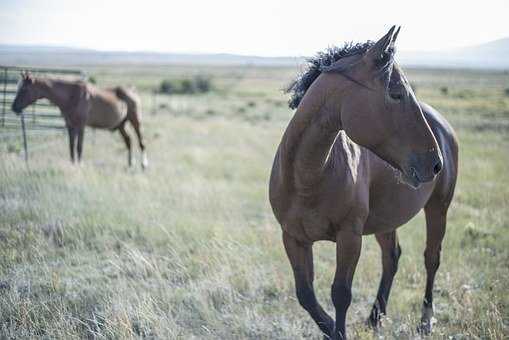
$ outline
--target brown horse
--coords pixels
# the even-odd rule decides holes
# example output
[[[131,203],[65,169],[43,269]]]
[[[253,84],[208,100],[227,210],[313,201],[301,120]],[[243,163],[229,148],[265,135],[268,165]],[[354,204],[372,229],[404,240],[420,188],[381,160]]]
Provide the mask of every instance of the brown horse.
[[[120,131],[128,150],[128,165],[132,166],[132,155],[131,140],[125,129],[125,124],[128,120],[134,129],[138,138],[139,146],[142,152],[142,167],[145,168],[148,164],[143,140],[141,132],[141,116],[139,100],[132,92],[122,87],[118,87],[107,89],[99,89],[92,85],[82,81],[73,81],[34,77],[27,73],[22,73],[22,79],[15,99],[11,109],[18,114],[25,108],[41,98],[45,98],[58,107],[63,115],[69,135],[70,156],[73,164],[75,160],[75,147],[77,138],[77,160],[81,161],[85,126]]]
[[[426,104],[418,102],[404,74],[394,59],[394,45],[399,32],[393,28],[376,43],[348,44],[342,48],[332,48],[312,59],[310,68],[288,89],[294,93],[289,105],[297,109],[283,136],[274,160],[270,181],[270,200],[273,211],[283,230],[283,243],[293,270],[298,300],[328,339],[346,339],[345,324],[346,313],[351,301],[351,285],[361,249],[362,235],[374,234],[381,248],[383,272],[376,299],[367,322],[376,328],[382,315],[386,313],[386,307],[401,251],[395,229],[409,221],[424,207],[427,227],[427,239],[424,253],[427,278],[420,331],[431,333],[433,310],[432,291],[446,225],[447,210],[452,199],[457,176],[458,144],[452,128],[438,112]],[[336,312],[335,321],[325,312],[316,299],[313,286],[313,265],[312,244],[320,240],[329,240],[337,243],[337,266],[331,293]]]

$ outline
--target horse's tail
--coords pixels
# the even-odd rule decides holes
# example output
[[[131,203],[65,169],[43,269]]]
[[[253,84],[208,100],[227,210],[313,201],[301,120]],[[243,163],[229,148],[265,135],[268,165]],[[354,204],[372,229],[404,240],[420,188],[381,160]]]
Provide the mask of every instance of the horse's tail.
[[[139,121],[141,121],[141,117],[140,102],[139,97],[132,91],[120,86],[114,88],[115,95],[126,104],[127,108],[127,117],[135,117]]]

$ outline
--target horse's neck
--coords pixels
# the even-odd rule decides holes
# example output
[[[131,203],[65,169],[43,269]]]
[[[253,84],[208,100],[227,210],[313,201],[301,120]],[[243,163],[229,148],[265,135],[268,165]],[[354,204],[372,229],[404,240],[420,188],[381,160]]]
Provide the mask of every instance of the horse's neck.
[[[37,81],[38,87],[42,97],[47,99],[53,104],[61,109],[62,111],[66,110],[70,95],[70,90],[66,84],[49,79],[41,79]]]
[[[286,132],[281,145],[281,154],[284,159],[283,166],[293,174],[295,185],[311,186],[315,184],[319,181],[327,163],[332,146],[341,128],[340,110],[338,97],[334,102],[327,99],[323,88],[318,87],[314,88],[310,88],[304,97],[289,125]]]

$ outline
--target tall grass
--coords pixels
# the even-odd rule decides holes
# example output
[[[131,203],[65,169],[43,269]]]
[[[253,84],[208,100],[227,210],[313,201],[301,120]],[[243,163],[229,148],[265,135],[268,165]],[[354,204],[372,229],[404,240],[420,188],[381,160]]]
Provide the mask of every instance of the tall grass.
[[[46,149],[32,153],[28,169],[16,153],[0,152],[0,337],[63,339],[77,338],[264,339],[321,339],[319,331],[295,299],[292,274],[281,244],[281,233],[267,202],[267,181],[275,149],[290,115],[279,92],[294,70],[217,68],[209,70],[218,89],[212,94],[189,97],[169,96],[165,113],[143,116],[151,168],[147,171],[126,168],[125,151],[119,136],[101,131],[85,136],[85,162],[80,168],[69,165],[65,136]],[[509,238],[508,233],[509,165],[509,100],[501,90],[509,86],[507,78],[500,74],[456,73],[447,78],[433,71],[413,71],[408,76],[418,87],[420,96],[443,112],[457,130],[461,144],[459,184],[450,214],[435,291],[437,325],[432,339],[503,339],[509,337]],[[349,333],[354,338],[415,338],[424,288],[425,274],[422,254],[425,234],[424,221],[421,214],[399,231],[403,252],[383,328],[377,336],[363,326],[375,296],[381,269],[379,249],[371,236],[366,238],[354,282],[354,299],[348,315]],[[335,266],[335,245],[321,242],[315,246],[316,290],[327,310],[332,312],[329,293]],[[128,79],[136,79],[146,107],[151,103],[150,95],[143,90],[150,80],[156,82],[160,69],[145,69],[145,78],[136,76],[143,71],[134,69]],[[94,69],[92,74],[106,82],[121,82],[119,70]],[[474,94],[464,99],[453,94],[467,89]],[[443,97],[435,83],[449,88],[449,95]],[[172,68],[176,76],[189,70]]]

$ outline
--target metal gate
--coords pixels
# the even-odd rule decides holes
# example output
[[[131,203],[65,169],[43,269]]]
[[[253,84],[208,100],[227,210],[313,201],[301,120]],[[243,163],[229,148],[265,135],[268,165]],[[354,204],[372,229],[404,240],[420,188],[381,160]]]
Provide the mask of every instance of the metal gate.
[[[22,114],[18,116],[12,111],[11,107],[17,92],[17,85],[20,80],[20,73],[25,70],[37,77],[52,77],[62,79],[76,80],[78,79],[85,80],[85,75],[81,70],[69,69],[58,69],[40,68],[0,66],[0,86],[1,96],[0,125],[0,141],[6,141],[15,138],[22,138],[25,160],[28,160],[28,138],[35,138],[38,136],[48,135],[48,133],[63,130],[65,126],[59,110],[46,99],[42,99],[26,108]]]

